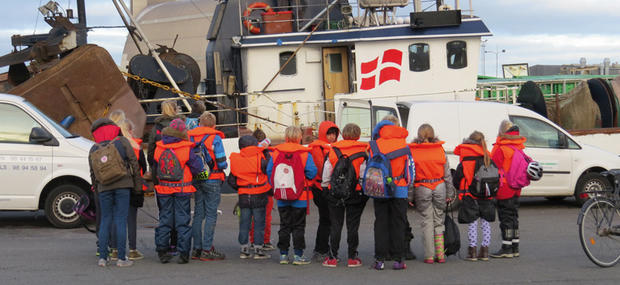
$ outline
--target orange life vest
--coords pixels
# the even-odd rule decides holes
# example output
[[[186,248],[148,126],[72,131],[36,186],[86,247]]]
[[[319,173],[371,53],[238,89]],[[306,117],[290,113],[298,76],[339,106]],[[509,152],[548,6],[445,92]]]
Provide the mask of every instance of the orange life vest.
[[[193,137],[195,143],[199,143],[206,134],[210,136],[205,140],[204,144],[210,156],[214,163],[214,166],[209,176],[209,180],[225,180],[225,174],[222,169],[219,168],[215,159],[213,144],[214,138],[215,140],[215,135],[219,135],[221,139],[224,139],[225,137],[224,133],[215,129],[208,127],[200,126],[188,131],[188,136]]]
[[[509,146],[511,145],[519,149],[525,148],[523,144],[525,143],[526,139],[525,137],[520,137],[515,139],[511,139],[505,138],[498,136],[494,145],[491,153],[491,157],[494,158],[497,156],[497,152],[501,150],[501,156],[503,156],[503,161],[501,164],[495,161],[498,167],[503,173],[507,173],[510,168],[512,162],[512,158],[514,154],[514,150]],[[501,177],[500,187],[497,194],[496,199],[501,200],[507,199],[511,198],[515,196],[520,196],[520,189],[513,189],[509,187],[505,177]]]
[[[260,194],[269,191],[270,187],[267,175],[261,171],[261,163],[265,158],[262,152],[263,148],[256,146],[250,146],[240,150],[240,153],[231,153],[230,158],[230,171],[237,179],[237,184],[239,187],[238,194]]]
[[[379,139],[376,140],[377,145],[381,153],[386,154],[393,151],[407,147],[406,138],[408,134],[407,130],[401,127],[392,125],[387,125],[382,127],[379,133]],[[408,162],[408,156],[401,156],[390,161],[393,177],[399,177],[403,175]],[[394,181],[396,186],[408,186],[408,182],[405,174],[404,177]],[[369,150],[372,157],[372,149]]]
[[[454,155],[459,155],[462,166],[463,174],[463,178],[460,182],[458,190],[462,190],[459,194],[459,199],[461,199],[465,196],[470,196],[475,199],[479,199],[472,195],[468,192],[462,192],[467,190],[473,181],[474,174],[476,161],[474,160],[467,160],[463,161],[463,158],[468,157],[483,157],[486,150],[483,150],[482,146],[477,144],[468,144],[462,144],[457,146],[454,151]]]
[[[136,154],[136,159],[138,159],[139,161],[140,156],[140,152],[142,151],[141,147],[143,140],[137,138],[133,138],[133,140],[137,143],[138,147],[139,148],[133,148],[132,146],[135,156]],[[148,189],[148,187],[145,181],[141,177],[142,185],[142,189],[143,191],[147,191]],[[140,175],[143,176],[144,174],[144,170],[142,169],[140,169]]]
[[[416,169],[414,185],[416,187],[423,186],[433,190],[440,184],[444,182],[443,178],[444,176],[444,168],[446,161],[445,151],[442,147],[443,141],[432,143],[420,143],[422,144],[415,143],[409,144]]]
[[[350,156],[357,153],[362,152],[367,152],[369,147],[368,143],[351,140],[344,140],[333,143],[331,147],[337,147],[341,151],[343,155]],[[363,156],[353,160],[352,163],[356,173],[356,178],[360,178],[360,167],[364,160]],[[331,150],[328,155],[328,159],[333,168],[337,164],[338,158],[335,151]],[[356,187],[356,191],[361,191],[361,186],[358,184]]]
[[[192,185],[192,174],[187,164],[191,150],[194,145],[194,143],[187,141],[182,141],[170,144],[164,144],[162,140],[156,143],[156,148],[154,154],[154,160],[158,162],[164,150],[168,149],[172,149],[183,168],[183,176],[182,181],[170,181],[160,180],[158,185],[154,185],[158,194],[188,193],[195,192],[195,188]]]
[[[310,149],[299,144],[287,142],[276,146],[272,148],[273,152],[271,153],[272,163],[275,162],[280,152],[294,152],[299,151],[302,164],[305,169]],[[301,195],[300,200],[309,200],[313,198],[312,191],[305,191]],[[310,179],[304,178],[304,185],[307,187],[310,183]]]

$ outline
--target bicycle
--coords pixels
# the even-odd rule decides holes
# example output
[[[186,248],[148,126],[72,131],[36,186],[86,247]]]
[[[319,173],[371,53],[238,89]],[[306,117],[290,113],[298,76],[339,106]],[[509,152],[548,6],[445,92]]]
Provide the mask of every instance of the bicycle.
[[[614,169],[602,173],[610,182],[612,187],[603,191],[589,192],[585,194],[591,197],[581,208],[577,223],[579,227],[579,231],[580,241],[584,251],[590,260],[597,265],[601,267],[611,267],[620,261],[620,169]]]

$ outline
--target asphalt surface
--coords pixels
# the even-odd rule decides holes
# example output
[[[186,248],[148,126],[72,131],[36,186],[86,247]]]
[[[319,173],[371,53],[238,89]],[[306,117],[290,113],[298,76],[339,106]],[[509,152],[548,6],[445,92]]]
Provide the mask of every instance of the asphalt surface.
[[[315,263],[305,266],[279,265],[277,251],[270,260],[239,260],[238,229],[238,218],[232,215],[232,210],[237,198],[233,195],[224,195],[220,207],[223,212],[219,217],[216,231],[215,246],[228,255],[225,261],[192,261],[185,265],[176,264],[176,260],[169,264],[159,264],[154,247],[154,227],[157,223],[144,212],[157,216],[153,198],[148,198],[145,207],[139,213],[138,247],[145,255],[145,259],[137,261],[133,267],[123,268],[112,266],[101,268],[96,265],[95,235],[81,228],[65,230],[53,228],[46,220],[42,212],[0,212],[0,284],[163,284],[397,284],[523,284],[527,283],[544,284],[620,284],[620,265],[605,269],[599,268],[589,261],[580,246],[576,222],[579,209],[572,199],[554,202],[539,198],[524,198],[520,213],[521,235],[521,258],[471,262],[463,260],[456,256],[449,256],[446,264],[425,264],[419,259],[407,262],[408,269],[400,271],[393,271],[389,262],[384,271],[369,270],[369,266],[373,261],[373,211],[371,200],[365,210],[360,228],[360,256],[364,264],[361,268],[347,268],[343,262],[336,268],[327,268]],[[316,209],[312,206],[306,229],[307,255],[312,254],[318,218]],[[414,211],[409,211],[409,218],[414,227],[414,253],[419,256],[423,255],[419,217]],[[493,235],[491,251],[497,250],[500,243],[498,223],[492,224]],[[466,256],[466,225],[460,225],[462,245],[460,257]],[[274,210],[272,242],[276,243],[279,217]],[[346,231],[341,246],[341,257],[346,256]]]

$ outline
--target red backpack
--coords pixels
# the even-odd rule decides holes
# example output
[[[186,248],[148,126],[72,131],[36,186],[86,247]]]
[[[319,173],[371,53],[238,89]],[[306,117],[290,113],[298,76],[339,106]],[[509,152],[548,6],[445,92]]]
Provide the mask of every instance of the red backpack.
[[[273,171],[270,180],[273,186],[274,198],[278,200],[290,201],[294,201],[299,199],[305,189],[304,167],[302,163],[300,152],[280,152],[275,159],[273,166]]]

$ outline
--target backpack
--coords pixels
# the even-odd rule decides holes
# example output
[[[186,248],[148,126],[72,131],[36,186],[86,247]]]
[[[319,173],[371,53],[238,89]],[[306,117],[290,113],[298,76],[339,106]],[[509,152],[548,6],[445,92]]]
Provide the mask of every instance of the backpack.
[[[210,174],[210,170],[209,163],[211,162],[211,158],[206,151],[206,147],[204,147],[204,143],[209,135],[204,135],[202,139],[196,144],[194,137],[190,136],[190,141],[195,143],[195,147],[192,148],[192,152],[201,160],[203,167],[200,173],[193,177],[198,180],[207,180]]]
[[[471,183],[469,186],[468,190],[474,197],[481,198],[488,198],[496,196],[498,190],[500,185],[500,175],[499,170],[495,163],[491,160],[490,165],[485,168],[484,162],[484,158],[480,156],[469,156],[463,158],[463,161],[475,161],[474,172]],[[462,162],[458,167],[462,168]]]
[[[299,199],[304,190],[304,183],[305,179],[304,174],[304,167],[302,163],[300,152],[280,152],[276,158],[273,165],[273,171],[270,180],[273,186],[274,198],[278,200],[293,201]]]
[[[330,180],[330,187],[328,193],[333,198],[343,201],[348,199],[355,190],[358,180],[354,165],[352,163],[355,159],[362,158],[367,159],[367,156],[365,152],[359,152],[349,156],[341,154],[343,153],[336,147],[332,147],[332,149],[335,153],[338,159],[333,169]]]
[[[178,158],[172,149],[165,149],[162,153],[158,161],[157,170],[157,178],[160,180],[175,182],[182,181],[183,177],[184,171],[183,167],[182,167]]]
[[[83,221],[83,225],[88,232],[96,233],[95,230],[88,227],[87,223],[91,223],[96,221],[96,209],[93,202],[91,205],[90,201],[89,194],[82,194],[77,202],[74,204],[73,209],[81,218]]]
[[[193,129],[197,127],[198,127],[199,123],[199,118],[186,118],[185,121],[186,129],[189,130]]]
[[[365,195],[374,198],[390,198],[394,196],[395,185],[393,182],[405,177],[410,181],[411,177],[407,177],[410,172],[410,162],[407,163],[402,175],[397,177],[393,177],[391,167],[390,161],[396,158],[407,155],[410,159],[411,157],[410,149],[408,146],[398,149],[386,154],[381,153],[378,148],[376,141],[370,141],[369,143],[372,151],[372,155],[369,159],[367,163],[364,175],[362,187]]]
[[[445,255],[453,255],[459,252],[461,244],[460,239],[460,232],[458,226],[454,221],[453,218],[448,215],[448,212],[451,212],[449,208],[446,212],[444,223],[445,228],[444,235],[444,247]]]
[[[520,189],[529,185],[530,184],[530,180],[527,173],[527,168],[532,159],[528,156],[521,150],[511,145],[508,147],[513,148],[514,152],[511,163],[510,168],[506,174],[505,172],[505,177],[509,187],[513,189]]]
[[[118,181],[129,174],[129,171],[126,163],[124,157],[126,157],[123,146],[117,147],[116,142],[120,143],[117,137],[111,141],[107,141],[96,144],[94,150],[90,155],[90,161],[93,172],[97,181],[103,185],[108,185]]]

